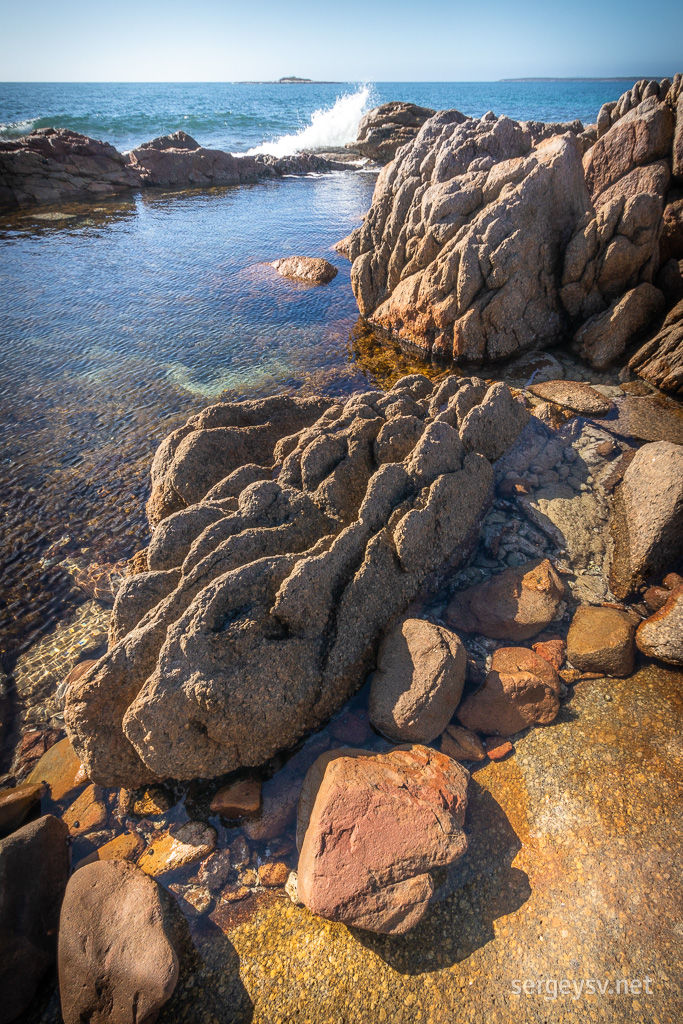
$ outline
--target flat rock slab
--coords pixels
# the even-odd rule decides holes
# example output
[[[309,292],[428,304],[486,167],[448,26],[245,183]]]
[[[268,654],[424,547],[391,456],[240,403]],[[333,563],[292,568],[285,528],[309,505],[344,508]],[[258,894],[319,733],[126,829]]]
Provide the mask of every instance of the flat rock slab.
[[[299,257],[293,256],[274,261],[271,265],[281,276],[298,280],[312,284],[327,284],[336,277],[338,272],[336,267],[323,258],[317,257]]]
[[[588,384],[579,382],[561,380],[553,380],[530,385],[529,390],[536,396],[562,406],[575,412],[590,416],[606,416],[614,407],[613,402],[597,391]]]
[[[620,436],[649,442],[666,441],[683,445],[683,407],[678,403],[661,395],[645,396],[641,397],[628,395],[623,398],[615,399],[617,413],[614,418],[601,420],[601,426]]]

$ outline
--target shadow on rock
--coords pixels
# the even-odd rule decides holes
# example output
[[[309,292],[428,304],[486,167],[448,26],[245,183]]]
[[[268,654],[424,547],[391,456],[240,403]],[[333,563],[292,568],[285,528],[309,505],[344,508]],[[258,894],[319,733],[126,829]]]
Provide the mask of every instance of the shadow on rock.
[[[454,867],[436,876],[437,900],[419,925],[409,933],[397,936],[378,935],[353,928],[349,929],[361,944],[373,952],[399,973],[412,975],[449,967],[468,958],[472,953],[494,939],[493,921],[518,910],[532,893],[526,872],[511,866],[522,844],[501,806],[473,777],[469,785],[469,799],[465,829],[468,839],[468,851]]]

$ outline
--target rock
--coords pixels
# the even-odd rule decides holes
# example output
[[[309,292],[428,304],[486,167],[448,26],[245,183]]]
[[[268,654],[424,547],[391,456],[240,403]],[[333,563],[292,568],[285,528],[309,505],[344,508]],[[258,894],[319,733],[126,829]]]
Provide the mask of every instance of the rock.
[[[67,809],[64,813],[63,819],[72,836],[80,836],[104,827],[107,821],[107,810],[103,798],[103,792],[100,788],[90,784]]]
[[[532,385],[528,388],[533,394],[579,413],[590,416],[606,416],[614,407],[612,401],[601,394],[588,384],[572,381],[554,380]]]
[[[62,731],[58,729],[47,729],[41,728],[23,733],[14,754],[11,770],[11,774],[16,778],[22,778],[29,773],[40,759],[61,737]]]
[[[502,742],[493,740],[490,744],[487,745],[486,752],[487,756],[493,761],[500,761],[507,757],[513,750],[513,745],[508,741]]]
[[[533,651],[550,663],[556,671],[560,670],[565,662],[566,654],[566,642],[562,639],[558,637],[535,643],[532,646]]]
[[[298,898],[310,911],[325,918],[375,932],[398,935],[415,926],[424,916],[435,889],[433,870],[457,862],[468,845],[463,831],[469,774],[456,762],[427,747],[404,745],[381,755],[350,748],[329,752],[317,760],[306,777],[299,808],[298,833],[300,840],[298,875]]]
[[[636,644],[644,654],[675,665],[683,665],[683,583],[671,591],[669,596],[662,607],[639,625],[636,634]]]
[[[274,838],[282,834],[295,818],[298,799],[303,776],[293,775],[285,771],[278,774],[265,782],[262,787],[262,803],[259,815],[255,818],[246,820],[242,826],[246,835],[251,839],[258,842]]]
[[[545,559],[527,563],[519,567],[511,568],[485,582],[458,592],[447,607],[445,619],[452,628],[466,632],[479,633],[494,639],[525,640],[537,634],[553,621],[565,596],[564,585],[549,561]]]
[[[662,220],[662,231],[660,242],[659,261],[662,266],[672,259],[677,260],[683,258],[683,194],[679,192],[670,192],[667,198],[667,204],[664,209]]]
[[[265,887],[269,887],[284,886],[290,874],[290,869],[287,864],[281,861],[267,861],[259,866],[258,871],[259,883]]]
[[[197,873],[198,880],[211,891],[221,889],[227,882],[232,866],[230,850],[226,849],[213,851],[202,863]]]
[[[88,597],[102,602],[106,604],[113,604],[127,571],[128,561],[125,559],[116,563],[99,564],[93,563],[75,573],[74,582]]]
[[[172,794],[161,787],[156,786],[145,789],[140,797],[136,798],[133,803],[132,812],[135,816],[143,818],[152,817],[163,814],[171,808],[175,802]]]
[[[67,129],[42,128],[16,139],[0,139],[0,206],[12,206],[30,203],[56,203],[67,199],[98,198],[139,186],[137,176],[127,165],[123,156],[110,144],[97,141]]]
[[[355,395],[342,407],[314,399],[280,399],[216,406],[200,414],[162,445],[154,464],[153,519],[179,495],[202,502],[204,491],[234,474],[240,462],[277,465],[277,478],[249,483],[240,493],[236,510],[201,531],[184,560],[178,584],[69,691],[64,720],[93,783],[134,787],[147,781],[217,777],[239,768],[259,765],[327,722],[362,684],[374,663],[381,636],[419,594],[464,561],[475,545],[481,513],[491,499],[493,472],[486,457],[465,451],[457,430],[443,417],[453,411],[430,403],[443,388],[416,374],[400,381],[389,391]],[[417,425],[400,457],[382,441],[384,428],[394,420],[407,418]],[[214,433],[230,435],[214,448],[200,438]],[[326,410],[311,427],[300,425],[318,409]],[[218,427],[213,424],[241,422],[248,426]]]
[[[620,119],[588,152],[584,158],[584,165],[586,182],[594,199],[635,168],[668,156],[673,139],[674,123],[670,108],[664,103],[653,98],[645,101]]]
[[[212,905],[213,897],[209,889],[205,886],[193,884],[171,883],[168,888],[177,896],[180,907],[187,916],[197,917],[207,912]]]
[[[676,122],[674,139],[672,149],[672,171],[674,179],[679,185],[683,185],[683,91],[678,94],[676,110]]]
[[[379,649],[377,667],[372,677],[369,701],[370,720],[377,729],[391,738],[419,743],[429,743],[444,731],[460,700],[465,680],[466,652],[459,638],[449,630],[422,619],[407,619],[392,629],[385,637]]]
[[[528,421],[530,415],[522,402],[514,399],[506,384],[499,382],[489,388],[480,404],[474,405],[464,418],[460,431],[461,440],[466,450],[479,452],[492,462],[499,458],[513,444]]]
[[[486,751],[479,737],[472,731],[456,724],[451,723],[446,728],[441,737],[441,751],[449,757],[459,762],[468,761],[474,761],[478,762],[484,760],[486,756]]]
[[[0,1023],[8,1024],[21,1016],[29,1005],[43,976],[52,964],[55,957],[60,910],[68,876],[69,862],[66,826],[57,818],[47,815],[24,826],[0,842],[0,988],[3,997],[0,1009]]]
[[[0,791],[0,835],[6,835],[14,831],[20,826],[28,814],[40,800],[43,789],[42,784],[28,782]]]
[[[491,667],[481,688],[464,699],[457,711],[458,720],[469,730],[492,735],[510,736],[531,725],[551,723],[558,714],[561,681],[556,671],[544,658],[525,648],[499,648],[494,652]]]
[[[207,857],[216,845],[216,830],[201,822],[191,821],[183,825],[173,826],[165,833],[155,835],[152,846],[148,847],[138,860],[138,865],[141,870],[152,877],[159,877],[172,871]]]
[[[285,886],[285,891],[293,903],[298,906],[303,906],[298,897],[298,876],[296,871],[290,871]]]
[[[96,861],[113,860],[123,860],[135,862],[144,849],[144,842],[136,833],[126,832],[109,841],[79,861],[75,868],[78,869],[85,865]]]
[[[73,875],[66,890],[60,923],[59,942],[59,989],[64,1024],[81,1024],[85,1020],[120,1024],[153,1021],[174,990],[179,975],[179,961],[171,940],[172,930],[159,886],[131,863],[120,860],[107,860],[86,865]]]
[[[317,257],[301,257],[293,256],[276,260],[271,264],[281,276],[295,279],[314,284],[327,284],[336,277],[338,272],[336,268],[325,259]]]
[[[592,316],[580,329],[574,337],[574,350],[595,369],[603,371],[619,359],[629,344],[636,339],[664,309],[664,295],[650,283],[642,283],[611,304],[605,312]]]
[[[256,778],[246,778],[229,784],[219,789],[213,798],[210,807],[211,811],[229,820],[239,819],[257,813],[260,807],[261,799],[261,781]]]
[[[683,445],[683,410],[677,402],[663,395],[653,394],[639,396],[628,394],[622,398],[615,400],[618,416],[614,419],[607,419],[601,425],[618,435],[644,441],[665,441]]]
[[[390,102],[381,105],[365,114],[359,124],[356,142],[347,144],[348,148],[371,160],[386,164],[393,159],[398,148],[413,140],[426,120],[434,115],[435,111],[411,103],[397,102]]]
[[[82,766],[69,740],[65,738],[52,746],[48,750],[40,759],[30,773],[26,781],[30,783],[44,783],[49,787],[48,791],[51,799],[55,802],[65,801],[75,795],[76,791],[87,782]]]
[[[683,299],[668,314],[659,330],[639,348],[629,361],[629,369],[664,391],[676,394],[683,394]]]
[[[680,526],[683,513],[683,447],[666,441],[644,445],[636,454],[625,472],[622,483],[616,492],[611,527],[614,540],[614,554],[610,571],[610,585],[615,596],[620,599],[628,597],[652,575],[659,575],[683,556],[683,531]]]
[[[634,663],[634,644],[635,626],[629,615],[615,608],[581,606],[575,612],[567,639],[567,659],[573,667],[582,672],[596,672],[614,676],[626,676],[632,674]]]

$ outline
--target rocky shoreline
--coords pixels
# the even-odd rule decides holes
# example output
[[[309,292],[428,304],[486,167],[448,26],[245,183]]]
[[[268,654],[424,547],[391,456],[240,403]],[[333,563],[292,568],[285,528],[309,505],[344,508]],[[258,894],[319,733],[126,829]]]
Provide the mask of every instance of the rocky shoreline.
[[[347,399],[281,397],[211,405],[165,439],[154,457],[147,510],[151,542],[126,565],[93,568],[79,577],[91,600],[59,679],[41,679],[31,650],[14,672],[28,712],[0,803],[0,943],[7,1000],[0,1021],[18,1020],[45,986],[56,957],[63,1021],[163,1019],[187,985],[191,946],[207,922],[240,942],[240,915],[270,891],[284,898],[278,914],[330,928],[392,956],[464,893],[493,856],[507,865],[498,894],[512,914],[530,897],[510,873],[511,825],[488,806],[477,781],[525,772],[539,836],[567,830],[584,862],[586,810],[559,813],[577,795],[556,791],[562,747],[537,776],[530,762],[558,736],[589,736],[597,757],[611,725],[589,732],[595,692],[630,695],[633,682],[662,672],[679,696],[683,643],[683,409],[671,395],[680,391],[682,302],[674,278],[683,258],[678,239],[677,156],[683,122],[675,83],[644,83],[599,115],[596,130],[541,128],[486,116],[476,123],[455,112],[388,113],[399,130],[394,159],[382,170],[366,222],[346,243],[361,312],[435,353],[466,338],[462,355],[489,365],[502,355],[517,357],[506,382],[445,371],[436,381],[411,373],[386,391],[363,391]],[[120,171],[168,183],[182,163],[182,145],[142,148]],[[561,360],[538,349],[562,340],[589,365],[582,381],[567,379]],[[249,1019],[234,988],[228,1018]]]

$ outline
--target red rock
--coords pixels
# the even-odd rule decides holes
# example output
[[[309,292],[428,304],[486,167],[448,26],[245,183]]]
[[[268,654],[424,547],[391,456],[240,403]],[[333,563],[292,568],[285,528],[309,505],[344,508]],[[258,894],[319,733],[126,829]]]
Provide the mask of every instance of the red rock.
[[[23,734],[16,749],[11,771],[14,776],[21,778],[25,773],[29,772],[46,752],[57,743],[61,734],[60,730],[53,729],[45,730],[31,730]]]
[[[647,589],[643,596],[644,601],[648,609],[652,612],[657,611],[664,606],[670,595],[670,590],[663,586],[652,586]]]
[[[627,613],[614,608],[583,605],[576,610],[567,638],[567,659],[573,667],[583,672],[595,672],[615,676],[627,676],[632,672],[634,663],[634,643],[635,625]]]
[[[636,642],[639,649],[647,655],[674,665],[683,665],[683,582],[670,591],[666,603],[650,617],[641,623],[636,632]]]
[[[247,778],[230,783],[218,790],[212,800],[210,807],[211,811],[229,820],[239,819],[258,812],[261,801],[261,781],[256,778]]]
[[[299,806],[298,834],[300,842],[298,874],[298,897],[314,914],[376,932],[396,934],[409,930],[424,916],[435,888],[431,870],[457,861],[468,845],[463,830],[469,775],[457,762],[427,747],[403,745],[381,755],[350,749],[328,752],[318,759],[307,774]]]
[[[532,645],[532,649],[547,661],[558,671],[562,668],[566,655],[566,644],[564,640],[558,637],[539,642]]]
[[[491,746],[487,746],[486,751],[489,758],[494,761],[498,761],[502,760],[510,754],[514,749],[512,744],[508,741],[502,742],[494,740]]]
[[[289,877],[290,869],[283,861],[267,861],[259,866],[258,871],[259,882],[266,887],[270,887],[283,886]]]
[[[563,583],[549,561],[545,559],[509,569],[487,581],[458,592],[448,606],[445,617],[449,625],[456,630],[479,633],[494,639],[522,640],[530,638],[548,626],[556,615],[565,592]]]
[[[466,727],[474,731],[505,736],[513,735],[530,725],[547,724],[555,718],[559,710],[560,678],[555,670],[544,658],[525,648],[500,648],[494,652],[491,669],[482,687],[463,701],[457,712],[458,719]]]

